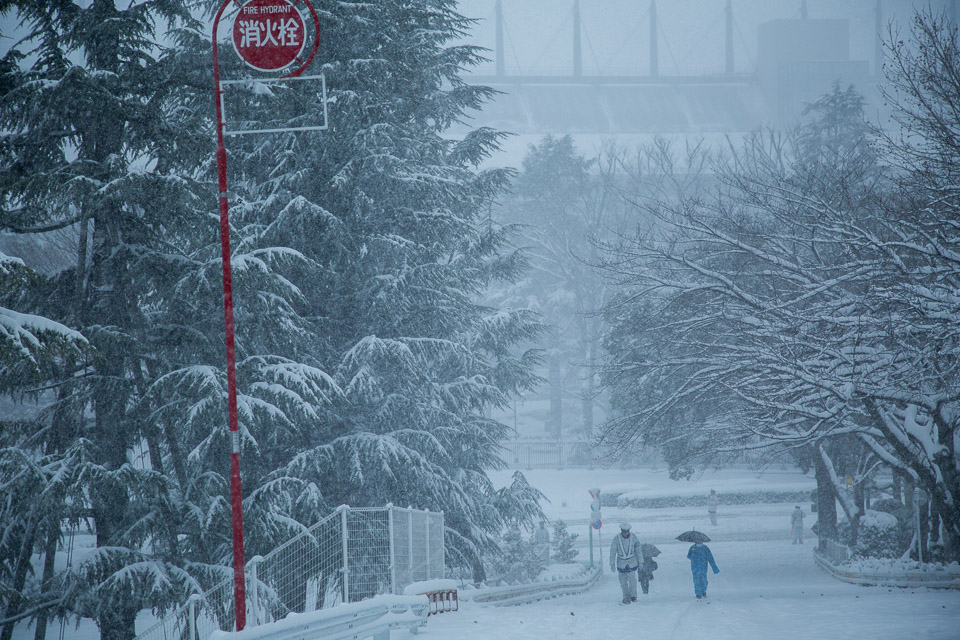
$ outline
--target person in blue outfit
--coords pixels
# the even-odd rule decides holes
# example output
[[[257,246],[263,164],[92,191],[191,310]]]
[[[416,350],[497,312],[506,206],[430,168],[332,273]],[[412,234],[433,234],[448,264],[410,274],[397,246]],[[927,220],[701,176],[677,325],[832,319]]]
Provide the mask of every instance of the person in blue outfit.
[[[707,576],[707,571],[708,563],[712,568],[714,574],[720,573],[711,551],[705,544],[698,542],[691,546],[687,554],[688,559],[690,559],[695,593],[697,599],[702,599],[706,597],[706,592],[708,583]]]

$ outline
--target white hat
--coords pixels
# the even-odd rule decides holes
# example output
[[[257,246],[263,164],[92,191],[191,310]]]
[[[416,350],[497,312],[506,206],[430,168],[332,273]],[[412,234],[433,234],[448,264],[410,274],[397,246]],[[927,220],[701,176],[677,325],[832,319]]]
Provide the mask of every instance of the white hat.
[[[628,531],[631,529],[631,525],[628,523],[624,522],[619,525],[621,530],[624,531]]]

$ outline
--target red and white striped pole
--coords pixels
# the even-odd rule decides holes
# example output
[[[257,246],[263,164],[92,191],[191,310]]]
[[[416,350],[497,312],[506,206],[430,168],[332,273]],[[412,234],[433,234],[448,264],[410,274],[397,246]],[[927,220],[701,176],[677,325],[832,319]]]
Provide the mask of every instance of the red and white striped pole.
[[[310,0],[224,0],[215,16],[212,31],[212,49],[215,92],[217,161],[226,343],[228,399],[228,422],[231,442],[230,463],[231,510],[232,514],[234,587],[236,631],[244,630],[246,621],[242,497],[239,461],[240,445],[238,422],[235,350],[228,194],[222,96],[217,41],[219,23],[228,5],[235,4],[246,20],[234,24],[233,37],[238,54],[252,68],[262,71],[280,71],[297,62],[299,66],[283,77],[298,77],[309,65],[317,51],[319,43],[319,17]],[[313,46],[305,60],[300,57],[306,45],[306,24],[296,5],[302,1],[309,11],[314,25]],[[284,15],[283,27],[276,18]],[[270,37],[260,38],[265,33]]]
[[[235,617],[236,632],[245,629],[245,591],[242,498],[239,458],[240,447],[239,442],[237,400],[234,326],[229,217],[226,165],[226,153],[223,136],[222,91],[220,82],[217,40],[217,30],[220,19],[227,6],[233,0],[225,0],[216,15],[213,26],[212,48],[215,91],[216,129],[216,157],[218,176],[220,227],[223,279],[228,395],[228,422],[231,442],[230,463],[231,508],[232,514]]]

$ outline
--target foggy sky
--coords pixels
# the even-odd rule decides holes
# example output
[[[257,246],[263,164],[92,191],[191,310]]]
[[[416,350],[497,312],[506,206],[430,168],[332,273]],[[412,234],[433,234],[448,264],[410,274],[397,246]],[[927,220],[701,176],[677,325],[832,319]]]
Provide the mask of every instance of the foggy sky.
[[[572,68],[573,0],[502,0],[505,28],[505,64],[507,75],[570,75]],[[649,20],[650,0],[580,0],[583,75],[646,75],[649,70]],[[660,75],[690,75],[723,73],[725,61],[725,11],[727,0],[658,0],[657,5]],[[734,48],[735,72],[752,73],[756,68],[757,26],[772,19],[799,18],[802,0],[732,0],[734,19]],[[876,0],[806,0],[808,18],[849,19],[851,60],[867,60],[873,72],[876,25]],[[488,48],[491,61],[478,67],[473,73],[493,74],[496,68],[492,59],[495,46],[495,0],[460,0],[460,13],[479,21],[466,41]],[[958,0],[936,0],[915,3],[910,0],[881,0],[884,24],[894,18],[906,26],[913,13],[913,5],[947,11]]]

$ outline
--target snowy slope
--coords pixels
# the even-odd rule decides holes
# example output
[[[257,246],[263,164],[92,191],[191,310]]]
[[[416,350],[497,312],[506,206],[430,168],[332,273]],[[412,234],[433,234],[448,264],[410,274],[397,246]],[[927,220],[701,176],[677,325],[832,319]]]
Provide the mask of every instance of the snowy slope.
[[[513,607],[484,607],[469,601],[461,602],[460,611],[431,617],[419,636],[425,640],[544,640],[606,638],[744,640],[839,640],[867,638],[883,640],[957,640],[960,636],[960,592],[922,589],[907,590],[856,586],[836,581],[815,566],[811,553],[815,540],[808,528],[817,518],[807,514],[804,546],[790,544],[788,520],[794,504],[720,505],[718,525],[711,528],[705,508],[631,509],[604,508],[603,553],[618,521],[628,518],[641,539],[656,543],[662,552],[650,593],[634,605],[622,606],[616,577],[606,572],[596,587],[584,594]],[[598,486],[605,491],[643,491],[653,495],[705,495],[710,489],[747,491],[751,489],[784,490],[812,487],[812,479],[793,471],[770,471],[762,475],[746,470],[726,470],[679,482],[669,480],[665,472],[648,470],[535,470],[525,476],[549,498],[545,511],[551,519],[562,517],[579,537],[581,558],[590,557],[586,545],[590,487]],[[709,601],[695,601],[686,553],[689,545],[672,540],[677,533],[693,527],[705,531],[716,541],[709,544],[722,573],[710,576]],[[88,621],[77,630],[67,627],[63,638],[95,640],[97,628]],[[14,640],[33,640],[33,629],[20,624],[13,635]],[[505,484],[513,471],[492,473],[496,485]],[[59,638],[59,625],[52,624],[47,638]],[[150,612],[145,612],[138,628],[146,628]],[[393,638],[405,637],[405,633],[395,632]]]

